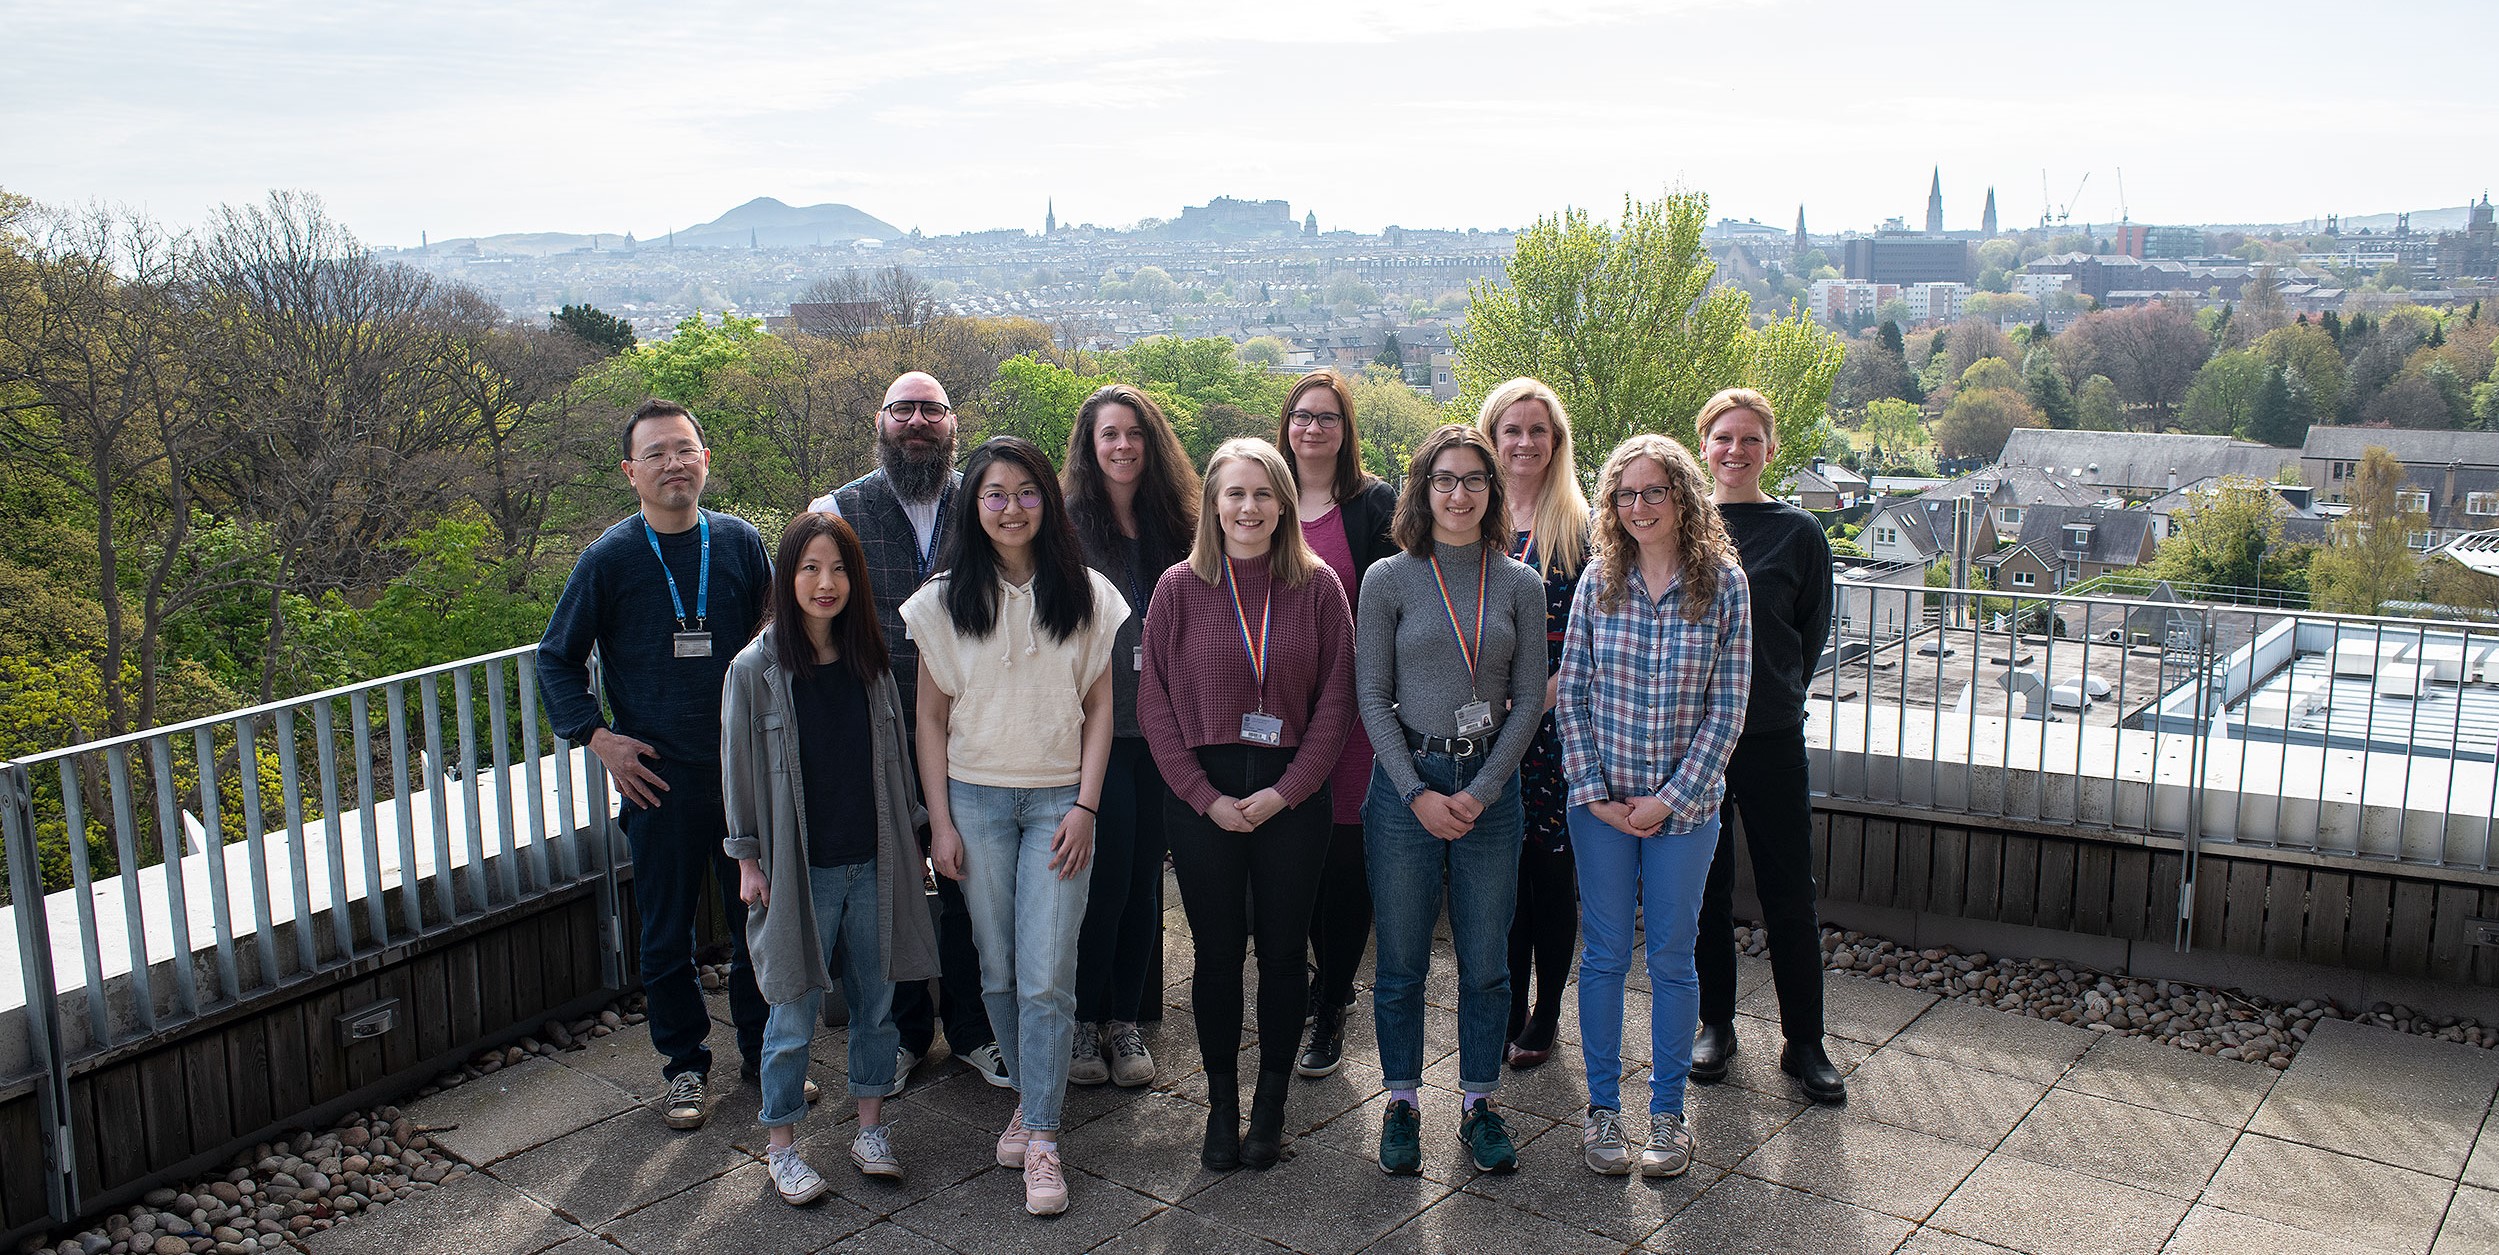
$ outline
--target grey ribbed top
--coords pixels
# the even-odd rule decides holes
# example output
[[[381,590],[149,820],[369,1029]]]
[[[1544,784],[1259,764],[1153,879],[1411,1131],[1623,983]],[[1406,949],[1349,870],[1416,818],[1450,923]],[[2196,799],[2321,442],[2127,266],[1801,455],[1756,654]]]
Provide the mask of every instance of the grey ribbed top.
[[[1430,560],[1403,551],[1374,564],[1363,579],[1357,624],[1356,667],[1358,709],[1384,772],[1401,795],[1420,782],[1405,745],[1405,729],[1432,736],[1455,737],[1457,708],[1472,700],[1490,701],[1498,726],[1497,740],[1468,791],[1487,803],[1496,799],[1533,740],[1541,714],[1547,673],[1544,586],[1534,570],[1495,550],[1483,578],[1485,612],[1473,686]],[[1478,567],[1486,551],[1480,544],[1455,547],[1434,542],[1442,580],[1467,636],[1475,634]]]

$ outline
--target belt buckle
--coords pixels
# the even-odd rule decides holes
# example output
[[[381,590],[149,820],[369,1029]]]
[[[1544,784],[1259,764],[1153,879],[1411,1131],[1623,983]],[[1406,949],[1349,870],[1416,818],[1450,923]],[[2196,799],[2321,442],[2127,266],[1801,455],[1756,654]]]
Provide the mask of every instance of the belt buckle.
[[[1476,757],[1478,753],[1477,739],[1473,737],[1459,737],[1448,740],[1453,757],[1462,758]]]

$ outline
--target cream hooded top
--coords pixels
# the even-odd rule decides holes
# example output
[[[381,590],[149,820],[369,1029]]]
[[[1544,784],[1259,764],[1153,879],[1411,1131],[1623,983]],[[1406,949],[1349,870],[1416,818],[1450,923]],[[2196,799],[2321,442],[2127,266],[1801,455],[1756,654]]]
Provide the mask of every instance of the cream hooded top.
[[[1111,663],[1119,629],[1132,612],[1116,587],[1098,572],[1088,570],[1095,606],[1092,620],[1059,642],[1038,627],[1033,587],[1002,583],[997,622],[989,637],[973,638],[959,634],[943,601],[947,575],[931,579],[904,602],[899,612],[932,682],[953,701],[947,745],[947,775],[968,784],[1013,788],[1052,788],[1080,783],[1084,695]]]

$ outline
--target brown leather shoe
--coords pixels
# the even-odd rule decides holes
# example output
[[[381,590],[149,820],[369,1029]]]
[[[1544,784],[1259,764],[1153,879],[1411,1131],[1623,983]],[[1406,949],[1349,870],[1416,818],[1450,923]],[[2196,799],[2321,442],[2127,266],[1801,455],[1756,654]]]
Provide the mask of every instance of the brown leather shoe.
[[[1523,1048],[1513,1043],[1506,1046],[1505,1054],[1507,1066],[1514,1070],[1530,1070],[1543,1064],[1549,1060],[1552,1052],[1549,1048],[1532,1050]]]

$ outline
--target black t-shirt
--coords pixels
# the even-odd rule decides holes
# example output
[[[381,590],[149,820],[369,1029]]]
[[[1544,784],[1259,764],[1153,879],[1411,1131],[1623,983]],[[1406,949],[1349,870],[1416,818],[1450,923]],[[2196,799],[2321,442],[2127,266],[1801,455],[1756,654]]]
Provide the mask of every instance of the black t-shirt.
[[[1827,639],[1834,603],[1829,545],[1814,516],[1791,504],[1772,502],[1722,504],[1717,507],[1738,550],[1750,589],[1754,635],[1754,667],[1744,730],[1746,734],[1793,729],[1804,721],[1808,683]]]
[[[873,777],[874,749],[864,688],[847,664],[816,665],[811,678],[793,681],[792,689],[799,740],[807,830],[808,863],[814,867],[847,866],[876,858],[877,834]]]

